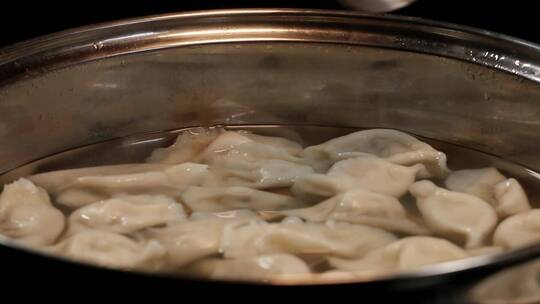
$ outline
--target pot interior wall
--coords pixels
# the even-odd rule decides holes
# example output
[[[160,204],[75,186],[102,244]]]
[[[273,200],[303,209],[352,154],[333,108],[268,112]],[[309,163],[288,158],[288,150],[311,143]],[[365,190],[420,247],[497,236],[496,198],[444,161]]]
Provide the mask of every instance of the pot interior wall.
[[[474,64],[431,55],[378,48],[329,44],[266,42],[214,44],[157,50],[93,61],[22,80],[0,88],[0,171],[4,172],[35,159],[80,146],[134,134],[167,130],[191,126],[222,124],[233,125],[272,124],[394,128],[482,150],[540,170],[540,159],[537,155],[540,145],[540,88],[538,84],[513,75]]]

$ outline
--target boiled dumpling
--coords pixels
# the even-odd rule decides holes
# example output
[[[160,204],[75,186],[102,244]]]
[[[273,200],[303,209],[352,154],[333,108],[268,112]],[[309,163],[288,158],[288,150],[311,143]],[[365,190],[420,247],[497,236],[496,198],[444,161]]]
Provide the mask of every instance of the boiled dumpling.
[[[482,246],[484,247],[471,248],[466,250],[467,254],[470,256],[478,256],[495,254],[500,253],[504,251],[504,248],[499,246]]]
[[[194,273],[208,278],[217,279],[250,280],[267,281],[278,276],[304,274],[311,273],[310,269],[302,260],[295,256],[287,254],[272,254],[238,259],[227,259],[209,258],[198,261],[190,265],[187,270],[191,273]]]
[[[189,186],[202,184],[207,175],[208,170],[208,166],[194,163],[185,163],[167,167],[159,171],[151,171],[131,174],[109,175],[82,176],[76,178],[69,183],[57,190],[56,201],[60,204],[71,207],[78,207],[110,198],[116,195],[137,194],[161,194],[171,196],[176,196]]]
[[[252,222],[228,226],[224,231],[222,242],[223,253],[226,258],[238,258],[268,254],[287,253],[298,255],[328,255],[352,258],[361,256],[369,251],[387,244],[396,240],[394,235],[379,229],[361,225],[353,225],[345,223],[330,223],[326,224],[306,223],[268,223],[260,221],[250,221]]]
[[[298,178],[293,186],[292,191],[301,197],[305,197],[311,195],[315,195],[323,197],[329,197],[341,192],[354,189],[363,189],[378,193],[399,197],[406,193],[409,187],[415,180],[417,173],[423,169],[423,165],[419,164],[409,167],[398,165],[380,158],[367,156],[343,160],[338,162],[332,166],[326,175],[320,174],[313,174]]]
[[[170,165],[160,164],[142,164],[137,163],[133,164],[127,164],[119,165],[103,166],[84,168],[63,170],[47,172],[29,176],[28,179],[38,186],[43,188],[49,192],[53,196],[57,195],[60,190],[80,177],[89,176],[99,176],[122,175],[142,173],[146,172],[161,171],[171,166]]]
[[[380,228],[386,230],[410,234],[428,234],[428,231],[413,221],[407,218],[406,211],[399,201],[395,198],[391,196],[358,189],[345,192],[320,203],[314,206],[301,209],[284,210],[282,211],[268,212],[267,215],[277,214],[295,216],[314,222],[325,222],[329,220],[342,221],[357,224],[362,224]]]
[[[158,241],[137,242],[125,236],[107,231],[97,230],[84,230],[62,241],[53,247],[48,249],[49,252],[59,254],[65,257],[76,260],[111,268],[156,270],[160,266],[162,258],[165,254],[165,250]]]
[[[477,247],[482,245],[487,236],[491,233],[497,222],[497,217],[495,212],[491,206],[486,202],[475,196],[463,193],[450,191],[439,187],[427,180],[423,180],[415,183],[410,188],[411,194],[416,197],[418,208],[428,227],[432,229],[439,234],[453,240],[463,243],[466,248]]]
[[[165,224],[169,222],[181,220],[186,217],[183,207],[174,200],[168,197],[161,195],[132,195],[128,196],[122,196],[90,204],[76,210],[69,217],[69,235],[85,229],[96,229],[125,234],[134,232],[141,229]]]
[[[241,186],[259,189],[279,188],[292,186],[295,180],[301,177],[314,173],[313,169],[309,166],[282,160],[270,159],[266,159],[255,161],[248,161],[241,157],[231,156],[220,160],[219,164],[214,164],[207,179],[206,180],[204,186]]]
[[[319,145],[307,147],[304,151],[304,156],[307,162],[313,165],[318,172],[324,172],[337,161],[349,158],[353,158],[370,154],[387,160],[393,163],[408,166],[416,164],[425,164],[425,169],[420,172],[423,177],[445,175],[448,171],[446,164],[446,155],[436,150],[429,145],[420,141],[414,137],[399,131],[386,129],[372,129],[355,132],[341,137],[335,138]]]
[[[424,266],[464,258],[467,256],[465,251],[444,239],[429,237],[407,237],[381,248],[376,249],[367,253],[363,258],[356,260],[347,260],[331,257],[328,259],[331,266],[335,267],[342,270],[352,271],[356,273],[366,272],[375,274],[396,271],[410,270]]]
[[[29,245],[39,246],[52,244],[58,237],[64,229],[65,219],[63,214],[52,205],[48,195],[44,189],[37,187],[29,180],[22,178],[12,183],[4,186],[3,192],[0,196],[0,234],[4,235],[23,243]]]
[[[495,202],[496,202],[495,209],[500,218],[505,218],[509,216],[523,212],[531,209],[528,199],[523,189],[517,180],[513,178],[509,178],[495,185],[493,190]]]
[[[496,168],[488,167],[490,168],[473,169],[469,169],[453,171],[447,178],[445,181],[445,185],[449,190],[463,192],[475,195],[486,201],[490,202],[493,198],[493,186],[507,179]]]
[[[232,209],[272,210],[288,208],[295,208],[304,206],[303,203],[291,197],[283,195],[253,189],[245,187],[190,187],[180,195],[182,200],[192,211],[212,211],[210,212],[226,211]]]
[[[211,144],[220,134],[225,131],[221,128],[206,128],[198,127],[182,131],[178,136],[175,142],[171,146],[154,150],[148,160],[148,161],[153,163],[176,164],[187,162],[197,161],[201,152]]]
[[[472,169],[453,171],[444,182],[449,190],[463,192],[475,195],[479,197],[492,205],[500,218],[505,218],[511,215],[524,211],[529,210],[530,206],[526,195],[520,184],[514,178],[506,179],[496,168],[484,168],[480,169]]]
[[[236,131],[246,137],[247,137],[255,142],[268,145],[285,150],[289,154],[295,156],[301,156],[303,152],[302,146],[298,143],[285,138],[284,137],[266,136],[256,134],[245,131]]]
[[[249,161],[254,161],[266,159],[274,159],[298,163],[304,163],[301,158],[290,153],[290,149],[281,145],[272,144],[271,141],[265,141],[257,142],[254,137],[250,138],[244,134],[237,132],[228,131],[223,133],[219,136],[201,153],[200,160],[205,163],[214,165],[218,165],[225,160],[232,157],[239,157]]]
[[[167,264],[173,267],[177,267],[185,265],[199,259],[219,253],[221,249],[220,245],[223,229],[227,226],[250,219],[229,220],[214,218],[206,218],[204,219],[192,220],[173,223],[163,228],[152,228],[142,232],[139,236],[145,239],[157,239],[165,248],[167,253],[166,258]]]
[[[191,214],[189,218],[191,220],[200,220],[215,219],[230,220],[253,219],[258,219],[260,215],[248,209],[236,209],[232,210],[218,212],[196,211]]]
[[[511,216],[500,223],[494,233],[493,240],[494,245],[502,246],[508,249],[532,244],[533,243],[540,242],[540,208],[527,211]]]

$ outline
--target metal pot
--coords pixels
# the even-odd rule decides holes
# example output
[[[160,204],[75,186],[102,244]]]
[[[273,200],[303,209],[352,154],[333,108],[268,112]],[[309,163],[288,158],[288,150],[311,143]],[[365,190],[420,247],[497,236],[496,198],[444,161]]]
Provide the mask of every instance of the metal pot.
[[[205,124],[249,125],[272,124],[394,128],[484,151],[538,170],[540,162],[537,152],[540,148],[540,47],[514,38],[475,29],[413,18],[362,15],[348,12],[274,9],[193,12],[133,19],[70,30],[20,43],[0,51],[0,172],[7,172],[39,158],[72,148],[139,133],[160,131]],[[465,288],[496,270],[540,257],[540,244],[494,256],[474,258],[434,266],[421,271],[370,282],[325,286],[309,290],[320,291],[336,288],[386,297],[447,302],[463,300]],[[134,286],[150,286],[175,289],[179,286],[246,287],[242,284],[199,281],[186,278],[170,278],[99,269],[44,256],[1,244],[0,255],[9,265],[4,270],[14,281],[45,280],[51,273],[70,288],[83,282],[124,282]],[[3,181],[36,169],[26,167],[3,176]],[[21,264],[34,270],[32,276],[20,271]],[[250,284],[251,288],[278,289],[285,288]]]

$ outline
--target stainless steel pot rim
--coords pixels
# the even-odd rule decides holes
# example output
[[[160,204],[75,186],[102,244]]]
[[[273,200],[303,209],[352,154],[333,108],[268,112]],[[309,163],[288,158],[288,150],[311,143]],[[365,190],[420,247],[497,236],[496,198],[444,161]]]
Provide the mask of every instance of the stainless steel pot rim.
[[[294,42],[346,44],[388,48],[425,53],[462,60],[505,71],[540,83],[540,46],[530,42],[505,35],[470,27],[412,17],[389,15],[377,15],[343,11],[299,9],[232,9],[175,13],[128,19],[71,29],[22,42],[0,49],[0,83],[15,75],[34,76],[51,70],[89,61],[119,55],[166,48],[217,43],[268,42]],[[365,35],[369,31],[378,35]]]

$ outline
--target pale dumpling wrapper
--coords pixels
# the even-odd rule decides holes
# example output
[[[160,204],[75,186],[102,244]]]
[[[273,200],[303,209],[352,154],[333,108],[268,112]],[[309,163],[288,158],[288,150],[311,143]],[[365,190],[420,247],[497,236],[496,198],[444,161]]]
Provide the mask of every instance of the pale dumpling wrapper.
[[[324,143],[318,145],[305,148],[303,155],[308,163],[312,164],[318,172],[324,172],[336,162],[340,160],[362,156],[369,154],[385,159],[393,163],[408,166],[419,164],[424,164],[425,168],[420,172],[423,177],[440,176],[444,176],[449,171],[446,165],[446,155],[412,136],[396,130],[384,129],[371,129],[355,132],[347,135],[332,139]]]
[[[416,199],[418,208],[427,226],[440,235],[453,240],[463,243],[466,248],[478,247],[483,245],[489,235],[494,229],[497,222],[497,216],[490,204],[475,196],[464,193],[451,191],[438,187],[430,181],[425,180],[414,183],[410,188],[411,193]]]
[[[222,252],[221,241],[224,229],[228,226],[253,220],[250,216],[230,219],[217,217],[202,217],[185,221],[170,224],[165,227],[148,229],[142,232],[139,236],[145,239],[156,239],[166,248],[166,263],[172,267],[179,267],[190,263],[202,258],[210,256]]]
[[[240,132],[226,131],[220,135],[201,153],[200,160],[201,162],[212,165],[217,165],[225,159],[233,157],[240,157],[248,161],[254,161],[266,159],[271,159],[287,161],[295,163],[303,163],[303,159],[290,153],[290,150],[279,145],[274,145],[268,141],[264,142],[257,142],[254,139],[244,135]]]
[[[521,213],[527,211],[531,209],[527,196],[524,190],[520,184],[517,180],[513,178],[509,178],[495,185],[493,190],[496,203],[495,209],[500,218],[506,218],[512,215]]]
[[[56,202],[62,205],[74,208],[80,207],[95,202],[111,198],[120,195],[153,194],[160,194],[173,197],[178,195],[189,186],[201,185],[204,181],[208,172],[208,166],[194,163],[182,163],[182,164],[165,167],[158,171],[150,171],[138,173],[114,175],[81,176],[76,178],[69,183],[57,190],[56,198]]]
[[[381,273],[386,273],[394,271],[402,271],[414,269],[425,266],[449,261],[467,257],[466,251],[444,239],[431,237],[413,236],[401,239],[386,246],[369,252],[363,257],[357,260],[348,260],[330,257],[328,262],[338,269],[350,271],[357,273],[365,272],[374,274]]]
[[[286,253],[298,255],[327,255],[352,258],[360,256],[371,250],[385,245],[396,240],[394,235],[380,229],[362,225],[353,225],[345,223],[330,223],[326,224],[308,223],[268,223],[260,221],[252,221],[244,224],[228,226],[224,231],[221,247],[226,258],[239,258],[269,254]]]
[[[12,183],[5,185],[2,193],[0,196],[0,234],[7,236],[23,244],[33,246],[40,246],[49,245],[55,242],[64,229],[65,219],[64,214],[53,206],[47,193],[44,189],[37,187],[29,180],[22,178]]]
[[[221,128],[206,128],[198,127],[182,131],[171,146],[154,150],[148,160],[148,162],[154,163],[171,164],[178,164],[186,162],[197,162],[200,155],[220,134],[225,131]]]
[[[254,161],[246,161],[243,157],[233,156],[221,158],[218,164],[213,164],[208,177],[205,181],[204,186],[241,186],[259,189],[279,188],[292,186],[295,180],[301,177],[314,173],[313,169],[309,166],[282,160],[274,159],[265,159]]]
[[[518,181],[513,178],[508,179],[496,169],[491,167],[491,168],[472,169],[460,170],[452,172],[445,181],[445,185],[449,190],[463,192],[477,196],[489,203],[494,207],[497,214],[500,219],[528,210],[531,208],[525,193]]]
[[[192,212],[189,218],[191,220],[206,220],[210,219],[229,220],[257,219],[260,219],[259,215],[253,211],[248,209],[233,209],[235,210],[230,210],[218,212],[196,211]]]
[[[104,230],[124,234],[128,234],[142,229],[166,224],[167,223],[182,220],[186,218],[185,212],[182,206],[174,200],[164,195],[130,195],[113,198],[90,204],[80,208],[71,213],[68,220],[69,226],[68,234],[72,234],[85,229],[93,229]]]
[[[377,157],[366,156],[343,160],[336,163],[330,168],[327,174],[313,174],[298,178],[292,188],[292,191],[301,197],[312,195],[327,197],[353,189],[361,189],[383,194],[399,197],[406,193],[409,187],[415,180],[418,172],[424,168],[423,164],[418,164],[411,167],[406,167],[392,163]]]
[[[208,211],[213,212],[226,211],[232,209],[272,210],[300,207],[306,206],[302,202],[289,196],[272,193],[253,189],[245,187],[189,187],[180,195],[182,202],[186,204],[192,211]]]
[[[228,259],[208,258],[201,260],[189,265],[188,272],[214,279],[243,280],[267,281],[279,277],[290,275],[306,274],[311,273],[310,268],[299,258],[293,255],[285,254],[271,254],[237,259]]]
[[[152,270],[157,270],[161,265],[165,252],[164,247],[158,242],[154,240],[139,242],[133,240],[125,236],[107,231],[89,229],[82,231],[63,240],[59,243],[48,249],[49,252],[59,254],[67,258],[77,261],[81,261],[109,268]]]
[[[429,234],[429,231],[407,217],[406,210],[396,198],[388,195],[387,195],[359,189],[355,190],[350,190],[326,200],[314,206],[300,209],[292,209],[265,213],[267,216],[278,215],[296,216],[312,222],[325,222],[329,220],[341,221],[356,224],[361,224],[376,227],[385,230],[409,234]]]
[[[493,241],[494,245],[501,246],[508,249],[529,245],[540,241],[540,209],[534,209],[520,213],[507,218],[498,225],[493,236]]]
[[[67,185],[72,183],[80,177],[89,176],[98,176],[127,175],[148,172],[161,171],[171,166],[164,164],[155,164],[133,163],[131,164],[127,164],[103,166],[92,167],[62,170],[47,172],[33,175],[26,177],[36,185],[43,188],[53,196],[56,196]]]

